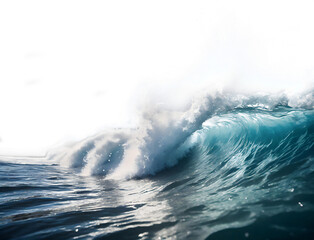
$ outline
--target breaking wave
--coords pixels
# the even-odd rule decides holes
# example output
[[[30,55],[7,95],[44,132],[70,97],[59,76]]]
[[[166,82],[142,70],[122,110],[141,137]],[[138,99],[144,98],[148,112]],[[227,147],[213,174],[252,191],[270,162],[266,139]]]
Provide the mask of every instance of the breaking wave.
[[[75,168],[84,175],[104,175],[109,178],[120,179],[127,179],[152,175],[166,168],[174,166],[192,151],[197,151],[199,156],[206,156],[214,161],[219,158],[219,168],[228,170],[236,168],[236,179],[251,169],[253,174],[266,171],[272,165],[288,164],[296,156],[313,150],[313,129],[314,125],[313,102],[314,91],[309,91],[299,96],[289,97],[285,95],[268,95],[264,94],[254,95],[233,94],[229,93],[225,94],[217,93],[196,98],[186,111],[176,111],[152,105],[145,108],[142,112],[139,127],[132,129],[112,129],[74,144],[54,150],[49,153],[49,158],[58,161],[61,166]],[[207,169],[208,165],[204,159],[200,157],[200,168]]]

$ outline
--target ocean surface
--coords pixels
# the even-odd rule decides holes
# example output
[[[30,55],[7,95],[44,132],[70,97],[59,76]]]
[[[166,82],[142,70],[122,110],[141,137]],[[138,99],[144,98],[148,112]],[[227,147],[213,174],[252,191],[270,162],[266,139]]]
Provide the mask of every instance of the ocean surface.
[[[51,150],[47,156],[41,158],[29,157],[0,157],[0,239],[269,239],[314,239],[314,125],[313,92],[291,99],[284,96],[276,96],[210,95],[194,101],[187,110],[179,112],[169,109],[153,108],[145,109],[138,128],[130,129],[113,129],[60,148]]]

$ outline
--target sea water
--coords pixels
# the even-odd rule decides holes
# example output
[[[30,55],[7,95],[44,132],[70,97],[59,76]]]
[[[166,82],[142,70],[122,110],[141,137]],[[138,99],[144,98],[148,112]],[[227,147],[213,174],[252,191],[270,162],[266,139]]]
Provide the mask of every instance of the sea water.
[[[283,96],[257,95],[253,96],[220,94],[206,96],[194,101],[186,111],[177,112],[153,107],[144,111],[138,128],[128,129],[112,129],[76,143],[52,150],[44,158],[16,157],[1,157],[0,162],[0,239],[7,239],[274,239],[314,239],[314,128],[313,91],[293,99]]]

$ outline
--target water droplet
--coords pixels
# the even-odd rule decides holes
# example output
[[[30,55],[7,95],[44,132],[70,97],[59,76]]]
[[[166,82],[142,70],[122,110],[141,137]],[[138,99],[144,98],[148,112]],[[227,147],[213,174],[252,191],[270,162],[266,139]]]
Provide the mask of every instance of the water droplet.
[[[305,206],[300,202],[297,203],[301,206],[299,207],[301,207]]]
[[[75,232],[78,232],[78,229],[75,229]]]
[[[294,192],[294,188],[290,188],[292,189],[288,189],[289,192]]]

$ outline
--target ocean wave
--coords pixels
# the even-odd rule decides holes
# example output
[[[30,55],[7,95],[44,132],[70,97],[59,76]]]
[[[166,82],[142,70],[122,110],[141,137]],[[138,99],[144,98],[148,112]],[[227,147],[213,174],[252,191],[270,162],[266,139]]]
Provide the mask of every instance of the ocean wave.
[[[250,95],[227,93],[206,94],[194,99],[189,108],[183,111],[176,111],[152,104],[144,108],[141,112],[141,118],[139,126],[133,129],[112,129],[74,144],[51,151],[48,155],[50,160],[55,160],[65,167],[76,168],[82,175],[105,175],[109,178],[120,179],[127,179],[155,174],[164,169],[176,165],[192,148],[200,148],[207,153],[220,144],[225,154],[216,151],[213,158],[222,157],[225,165],[241,165],[250,156],[257,155],[261,152],[267,152],[263,157],[265,159],[258,169],[263,169],[272,160],[277,148],[282,148],[279,155],[275,157],[279,159],[291,156],[297,151],[296,146],[304,146],[303,141],[310,141],[306,130],[313,126],[313,101],[314,91],[312,90],[297,96],[288,96],[284,94],[271,95],[263,94]],[[309,143],[305,146],[312,148],[314,144]],[[256,162],[256,158],[251,158],[252,164]],[[298,137],[293,136],[298,133]],[[246,168],[242,168],[242,173]]]

